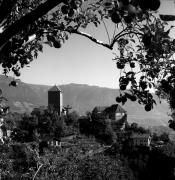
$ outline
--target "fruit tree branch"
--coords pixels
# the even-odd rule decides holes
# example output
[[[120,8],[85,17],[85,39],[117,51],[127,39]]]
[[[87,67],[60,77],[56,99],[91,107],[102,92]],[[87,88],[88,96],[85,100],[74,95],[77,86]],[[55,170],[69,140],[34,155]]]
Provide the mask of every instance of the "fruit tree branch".
[[[126,35],[133,34],[139,35],[143,35],[143,34],[139,32],[131,31],[124,33],[123,32],[127,29],[125,29],[119,33],[114,37],[112,43],[111,41],[110,47],[112,48],[119,38],[120,38]]]
[[[47,13],[52,9],[63,2],[65,1],[63,0],[47,0],[47,1],[38,6],[36,9],[29,13],[24,16],[20,19],[15,22],[10,26],[3,32],[0,35],[0,51],[2,48],[6,43],[10,39],[15,35],[25,28],[28,25],[39,19],[41,17]]]
[[[113,47],[117,40],[119,36],[122,36],[122,32],[123,33],[129,28],[127,27],[125,28],[120,32],[116,35],[114,33],[112,41],[110,45],[112,47]]]
[[[82,32],[78,30],[70,30],[72,31],[68,30],[64,30],[67,31],[70,33],[72,33],[80,35],[85,37],[89,39],[97,44],[101,45],[111,50],[113,49],[113,46],[110,45],[99,40],[98,40],[89,34],[88,34],[84,32]]]
[[[3,0],[1,4],[0,5],[0,22],[1,24],[4,20],[10,13],[15,4],[16,4],[17,0]]]
[[[85,37],[89,39],[97,44],[101,45],[111,50],[112,50],[114,45],[120,37],[130,34],[143,35],[143,34],[139,32],[131,31],[124,33],[123,33],[126,29],[122,31],[116,35],[111,43],[112,44],[108,44],[103,42],[99,40],[98,40],[89,34],[88,34],[84,32],[82,32],[78,30],[73,29],[71,30],[64,30],[70,33],[72,33],[80,35]]]
[[[139,32],[131,31],[118,35],[115,37],[115,41],[119,39],[120,37],[131,34],[140,35],[142,36],[143,34]]]
[[[67,32],[71,34],[71,33],[79,35],[85,37],[89,39],[97,44],[101,45],[111,50],[113,49],[113,46],[110,45],[99,40],[98,40],[91,35],[89,34],[78,30],[77,28],[71,27],[70,26],[64,29],[63,28],[58,26],[55,22],[47,21],[44,22],[52,26],[53,27],[57,27],[57,30],[59,30]],[[45,32],[48,33],[50,32]]]

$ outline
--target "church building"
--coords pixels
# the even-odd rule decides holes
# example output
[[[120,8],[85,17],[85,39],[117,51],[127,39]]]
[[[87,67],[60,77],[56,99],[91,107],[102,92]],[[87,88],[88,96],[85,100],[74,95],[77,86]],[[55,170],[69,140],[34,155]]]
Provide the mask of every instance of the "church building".
[[[60,116],[63,110],[63,94],[59,87],[57,87],[56,85],[54,86],[48,90],[48,107],[55,108],[53,109],[57,110],[57,111]]]

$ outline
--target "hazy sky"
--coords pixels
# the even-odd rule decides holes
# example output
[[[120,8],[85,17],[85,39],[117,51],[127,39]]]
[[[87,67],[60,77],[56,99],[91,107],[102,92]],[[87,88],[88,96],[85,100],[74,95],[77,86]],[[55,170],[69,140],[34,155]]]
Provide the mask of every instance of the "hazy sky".
[[[44,49],[44,52],[40,54],[38,58],[31,63],[30,68],[25,67],[22,71],[21,80],[27,83],[38,84],[51,85],[58,84],[56,85],[63,84],[74,83],[94,85],[101,86],[101,87],[118,88],[119,71],[116,67],[115,62],[111,60],[114,56],[111,51],[103,47],[98,45],[83,37],[76,35],[72,35],[66,43],[60,49],[50,48],[47,45]],[[162,0],[161,8],[161,12],[166,13],[171,13],[175,12],[175,5],[173,0]],[[107,36],[103,25],[100,30],[92,27],[88,28],[88,32],[93,34],[99,38],[107,41]],[[109,29],[113,29],[110,24],[107,24]]]

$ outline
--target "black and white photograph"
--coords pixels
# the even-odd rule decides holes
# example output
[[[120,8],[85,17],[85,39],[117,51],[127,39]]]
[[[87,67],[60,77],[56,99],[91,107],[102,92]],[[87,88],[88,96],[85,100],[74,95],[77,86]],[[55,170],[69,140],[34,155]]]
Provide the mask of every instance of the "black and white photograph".
[[[175,180],[175,0],[0,0],[0,180]]]

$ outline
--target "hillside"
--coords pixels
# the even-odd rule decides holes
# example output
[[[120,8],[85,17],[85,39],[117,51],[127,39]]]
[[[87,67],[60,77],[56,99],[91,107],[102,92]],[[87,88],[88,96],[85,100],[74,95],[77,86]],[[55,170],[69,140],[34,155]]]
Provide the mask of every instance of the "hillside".
[[[63,92],[63,101],[65,106],[69,104],[74,108],[72,109],[77,111],[81,114],[85,114],[87,110],[90,111],[96,106],[103,106],[110,105],[116,103],[114,98],[118,95],[118,90],[94,86],[90,86],[81,84],[69,84],[67,85],[59,85]],[[0,87],[3,91],[3,95],[8,99],[8,103],[10,106],[12,111],[25,112],[29,112],[35,107],[42,105],[47,105],[47,92],[50,86],[42,85],[35,85],[24,83],[20,81],[18,87],[12,87],[8,85],[11,79],[12,78],[7,78],[3,76],[0,76]],[[139,104],[128,101],[124,107],[128,113],[128,118],[130,122],[136,122],[140,124],[143,124],[147,126],[162,125],[166,125],[169,118],[167,115],[168,109],[168,105],[164,100],[161,104],[157,101],[157,106],[150,112],[145,112],[144,107],[139,105]]]

